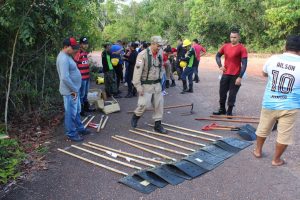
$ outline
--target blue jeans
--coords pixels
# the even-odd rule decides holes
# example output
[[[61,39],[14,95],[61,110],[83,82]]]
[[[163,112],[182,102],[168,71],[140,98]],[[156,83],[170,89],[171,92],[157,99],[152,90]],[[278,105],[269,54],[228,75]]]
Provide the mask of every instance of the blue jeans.
[[[81,107],[80,102],[78,96],[75,100],[71,95],[65,95],[64,97],[63,95],[65,114],[65,134],[70,137],[72,137],[77,136],[78,132],[78,131],[82,131],[85,130],[85,129],[81,121],[80,115],[81,109]]]
[[[198,69],[200,61],[195,61],[195,65],[193,66],[194,70],[195,77],[196,76],[198,76]]]
[[[193,82],[193,76],[194,68],[192,67],[185,67],[185,69],[183,71],[181,78],[182,80],[186,80],[186,77],[188,77],[189,83],[190,84],[194,83]]]
[[[80,103],[83,104],[86,102],[88,102],[87,97],[90,85],[90,80],[88,79],[84,80],[83,79],[81,85],[80,90]]]

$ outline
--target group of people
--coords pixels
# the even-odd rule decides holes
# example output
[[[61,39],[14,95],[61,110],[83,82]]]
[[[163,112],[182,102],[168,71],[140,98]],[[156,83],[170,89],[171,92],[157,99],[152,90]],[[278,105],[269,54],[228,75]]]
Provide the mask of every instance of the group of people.
[[[131,124],[133,128],[137,127],[138,121],[145,111],[147,106],[152,104],[154,108],[153,118],[155,122],[154,130],[160,133],[167,133],[162,124],[164,100],[163,88],[177,85],[173,76],[173,71],[177,71],[178,79],[182,80],[183,88],[182,94],[193,92],[193,81],[199,82],[198,69],[200,59],[207,51],[195,40],[179,40],[177,49],[169,47],[160,36],[152,36],[150,44],[144,43],[139,47],[135,42],[131,43],[128,49],[124,49],[120,42],[113,45],[106,43],[102,55],[102,60],[105,83],[105,89],[108,95],[119,97],[120,93],[119,89],[120,83],[123,79],[123,61],[126,68],[125,77],[128,88],[128,93],[126,97],[138,96],[137,106],[131,119]],[[253,153],[256,158],[262,158],[262,147],[274,124],[278,121],[278,133],[275,152],[271,165],[278,166],[285,164],[281,157],[287,146],[293,143],[293,129],[300,106],[300,36],[289,36],[286,42],[286,52],[280,55],[272,56],[263,67],[263,75],[269,77],[263,100],[260,121],[256,132],[257,136],[257,144]],[[81,108],[90,110],[86,97],[89,86],[89,75],[87,55],[87,38],[81,37],[79,46],[74,38],[64,40],[62,49],[57,58],[57,68],[60,79],[60,92],[63,96],[65,111],[65,130],[68,137],[74,141],[83,141],[81,136],[90,133],[83,126],[80,119]],[[223,74],[220,81],[219,94],[219,110],[212,113],[216,115],[227,115],[231,116],[244,74],[247,68],[248,56],[247,50],[240,42],[240,35],[238,31],[230,31],[230,43],[224,44],[216,54],[216,63]],[[225,56],[224,64],[222,64],[221,57]],[[187,86],[187,77],[189,82]]]

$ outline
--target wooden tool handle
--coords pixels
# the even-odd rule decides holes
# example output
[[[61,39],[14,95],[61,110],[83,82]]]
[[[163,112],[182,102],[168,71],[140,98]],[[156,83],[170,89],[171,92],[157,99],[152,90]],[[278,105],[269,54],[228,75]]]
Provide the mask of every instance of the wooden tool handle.
[[[84,124],[84,128],[88,128],[87,127],[92,120],[93,120],[95,116],[92,116],[88,122],[87,122],[85,126]]]
[[[151,150],[140,146],[126,141],[122,139],[112,136],[112,138],[121,142],[125,143],[129,145],[145,151],[156,155],[169,160],[175,161],[177,160],[166,155]]]
[[[202,120],[215,121],[231,122],[240,123],[254,123],[258,124],[259,122],[260,121],[255,121],[239,120],[235,120],[225,119],[209,118],[195,118],[195,120],[202,121]]]
[[[254,119],[259,120],[259,117],[245,116],[236,116],[238,115],[234,116],[222,115],[210,115],[211,118],[220,118],[235,119],[233,118],[238,119]]]
[[[104,128],[107,122],[109,117],[107,115],[106,118],[101,126],[101,129],[105,129]]]
[[[85,158],[75,154],[69,152],[59,148],[57,150],[64,153],[72,156],[85,161],[87,162],[95,165],[106,169],[114,172],[120,174],[127,176],[128,174],[126,173],[113,168],[102,164],[96,162]]]
[[[101,117],[97,130],[97,132],[101,132],[100,131],[102,124],[104,116],[105,115],[101,115]]]
[[[161,123],[164,125],[175,128],[183,130],[192,132],[197,133],[208,136],[219,138],[224,138],[221,136],[217,135],[204,132],[200,131],[197,131],[195,130],[182,127],[169,124],[165,123]]]

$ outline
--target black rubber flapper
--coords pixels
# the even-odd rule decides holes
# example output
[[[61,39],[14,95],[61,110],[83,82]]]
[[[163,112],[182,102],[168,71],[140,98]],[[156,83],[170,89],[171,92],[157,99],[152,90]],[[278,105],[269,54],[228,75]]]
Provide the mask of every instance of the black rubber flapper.
[[[195,178],[207,172],[208,170],[201,167],[193,163],[186,160],[182,160],[171,164],[172,165],[179,169],[192,178]]]
[[[166,170],[161,166],[148,170],[149,173],[153,173],[155,174],[166,181],[167,182],[172,185],[177,185],[185,181],[185,179],[176,175],[173,174]]]
[[[158,187],[143,179],[138,176],[134,176],[136,175],[132,176],[128,176],[124,177],[118,181],[118,182],[123,184],[129,187],[142,193],[148,194],[154,191]]]
[[[225,138],[223,139],[222,140],[222,141],[230,145],[240,149],[244,149],[249,146],[252,145],[252,142],[241,140],[237,138]]]
[[[168,186],[168,182],[163,179],[155,174],[153,173],[151,173],[145,170],[143,170],[134,174],[146,180],[152,184],[160,188],[162,188],[166,186],[167,184]]]
[[[233,153],[237,153],[242,150],[238,148],[230,145],[221,140],[218,140],[215,142],[212,143],[226,151]]]
[[[226,151],[219,147],[213,144],[209,145],[208,145],[200,149],[202,150],[217,156],[221,157],[225,159],[227,159],[234,155],[235,154],[227,151]]]
[[[211,170],[217,167],[223,163],[224,158],[222,158],[200,150],[200,151],[194,153],[184,158],[183,159],[193,163],[207,170]]]

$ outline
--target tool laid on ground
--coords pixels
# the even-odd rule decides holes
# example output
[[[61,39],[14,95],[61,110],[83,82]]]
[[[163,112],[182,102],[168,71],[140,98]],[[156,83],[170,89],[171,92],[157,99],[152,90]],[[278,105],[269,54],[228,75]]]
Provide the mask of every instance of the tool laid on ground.
[[[111,156],[112,157],[116,158],[118,157],[123,158],[128,162],[133,162],[146,166],[151,167],[155,167],[155,165],[139,160],[128,156],[125,156],[121,154],[110,151],[99,147],[94,146],[84,143],[81,145],[88,147],[105,153]]]
[[[83,121],[82,119],[82,123],[85,124],[83,123],[91,117],[93,116],[91,115],[89,115],[85,117]]]
[[[194,109],[194,104],[192,103],[190,104],[184,104],[169,106],[165,106],[164,109],[165,110],[176,108],[189,107],[191,107],[191,109],[189,113],[190,114],[194,114],[193,107]],[[129,111],[126,113],[131,114],[129,113],[134,113],[134,111]],[[153,111],[153,109],[146,109],[146,111]],[[187,115],[185,114],[183,113],[183,115]]]
[[[242,123],[253,123],[258,124],[259,122],[260,121],[248,120],[241,120],[225,119],[209,118],[195,118],[195,120],[201,121],[205,120],[210,121],[220,121],[227,122]]]
[[[137,130],[152,134],[153,135],[159,136],[172,139],[175,140],[180,141],[182,142],[191,144],[204,147],[205,146],[206,146],[205,144],[192,141],[186,140],[181,138],[170,136],[171,135],[161,134],[156,132],[150,131],[144,129],[134,128]]]
[[[118,138],[114,136],[112,136],[112,138],[121,142],[125,143],[129,145],[145,151],[156,155],[163,158],[167,160],[174,161],[176,161],[176,159],[162,154],[158,152],[151,150],[135,144],[129,142],[120,138]]]
[[[101,125],[101,129],[104,129],[109,117],[107,115],[106,117]]]
[[[88,128],[87,127],[91,121],[95,118],[95,116],[91,116],[91,117],[88,121],[84,126],[84,128]]]
[[[233,131],[237,131],[241,129],[239,128],[225,127],[220,127],[207,125],[205,126],[204,126],[200,129],[205,131],[212,130],[224,130]]]
[[[63,149],[59,149],[57,150],[63,153],[64,153],[82,160],[95,165],[97,166],[125,176],[125,177],[119,180],[119,182],[138,191],[143,193],[148,194],[154,191],[157,187],[146,180],[141,178],[140,177],[136,175],[132,175],[132,176],[127,173],[116,169],[105,165],[94,161],[72,153],[64,150]]]
[[[104,116],[105,115],[101,115],[101,116],[98,128],[97,127],[97,132],[100,132],[101,126],[103,122]]]
[[[165,162],[158,160],[157,160],[150,158],[145,157],[130,153],[124,151],[118,150],[108,147],[98,144],[91,142],[87,142],[90,144],[94,146],[106,149],[110,151],[116,152],[121,154],[129,156],[140,159],[152,162],[159,164],[164,164]]]
[[[195,130],[182,127],[169,124],[165,123],[162,123],[163,125],[168,126],[173,128],[177,128],[178,129],[187,131],[195,133],[197,133],[208,136],[218,138],[223,138],[223,136],[221,136],[213,134],[200,131]]]
[[[240,116],[236,115],[232,116],[224,115],[212,115],[209,117],[214,118],[220,118],[231,119],[235,119],[233,118],[238,119],[248,119],[259,120],[259,117],[245,116]]]

